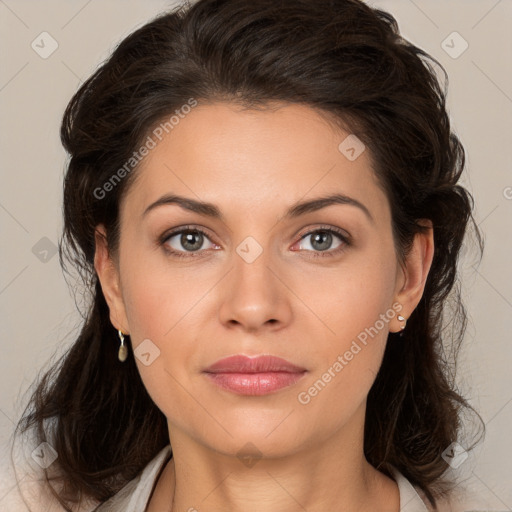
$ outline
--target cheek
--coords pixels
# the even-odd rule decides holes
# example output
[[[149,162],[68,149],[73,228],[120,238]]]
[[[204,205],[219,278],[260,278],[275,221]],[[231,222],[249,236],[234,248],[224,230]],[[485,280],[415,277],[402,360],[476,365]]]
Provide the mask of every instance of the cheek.
[[[182,320],[192,308],[197,299],[198,288],[190,283],[190,270],[171,267],[159,253],[149,253],[140,255],[134,254],[130,261],[126,261],[123,270],[123,298],[130,329],[136,338],[154,338],[156,342],[167,336],[176,324]]]
[[[337,318],[331,324],[334,334],[330,333],[319,343],[315,342],[315,355],[317,363],[309,378],[298,391],[297,402],[304,407],[303,414],[323,418],[323,428],[328,430],[336,425],[346,424],[365,400],[380,368],[389,330],[389,320],[385,315],[387,310],[382,308],[382,300],[366,297],[361,294],[361,301],[357,296],[348,308],[338,310]],[[387,314],[391,320],[394,310]],[[353,307],[354,303],[359,304],[359,308]]]
[[[326,347],[325,354],[332,353],[332,349],[341,350],[361,334],[362,339],[369,328],[373,333],[375,325],[381,336],[373,336],[385,340],[390,318],[393,318],[394,312],[392,308],[395,280],[395,263],[391,255],[376,252],[368,252],[368,254],[353,256],[328,273],[319,273],[297,280],[294,287],[300,297],[308,298],[303,301],[309,310],[308,317],[316,316],[319,337],[318,341],[324,340]],[[384,324],[380,321],[381,315],[387,313],[387,318]]]
[[[380,367],[390,326],[397,313],[396,307],[392,308],[395,278],[395,262],[391,256],[379,256],[376,251],[375,256],[362,259],[332,275],[330,279],[323,282],[325,288],[315,288],[316,292],[307,297],[313,311],[318,312],[318,334],[315,338],[315,352],[318,362],[309,380],[301,389],[302,395],[298,395],[298,402],[317,411],[339,419],[348,418],[367,396]]]
[[[200,280],[206,276],[197,276],[192,285],[189,270],[169,267],[161,257],[149,254],[140,259],[134,249],[130,261],[126,260],[123,269],[123,298],[130,330],[130,339],[138,369],[145,386],[152,399],[161,410],[170,414],[169,407],[185,411],[190,405],[190,400],[183,396],[179,383],[186,383],[188,378],[187,370],[194,356],[195,340],[190,336],[189,321],[200,309],[197,305],[198,300],[204,292],[204,283]],[[149,355],[142,358],[143,353]],[[171,402],[169,396],[173,397]]]
[[[146,273],[144,279],[136,278],[130,281],[130,285],[126,287],[124,297],[127,316],[133,338],[153,338],[157,341],[167,331],[172,328],[172,326],[177,320],[172,321],[175,314],[179,308],[177,302],[175,294],[169,290],[169,286],[163,279],[154,279],[151,275]]]
[[[125,288],[126,311],[131,333],[131,342],[137,367],[145,388],[156,406],[169,418],[189,418],[198,413],[184,388],[190,389],[187,371],[194,353],[193,345],[187,337],[187,311],[190,311],[190,301],[179,292],[184,285],[179,278],[171,278],[146,268],[138,276],[131,279]]]

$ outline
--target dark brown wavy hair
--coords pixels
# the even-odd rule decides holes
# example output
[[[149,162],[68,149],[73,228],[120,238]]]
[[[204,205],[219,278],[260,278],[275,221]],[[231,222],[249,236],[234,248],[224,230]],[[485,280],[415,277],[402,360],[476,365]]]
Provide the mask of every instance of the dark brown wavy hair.
[[[66,278],[75,276],[85,293],[84,321],[78,336],[67,352],[39,380],[15,432],[20,434],[32,429],[39,442],[48,441],[58,453],[54,474],[46,473],[46,484],[68,512],[85,496],[103,503],[138,473],[169,441],[166,418],[149,397],[132,356],[122,365],[117,359],[118,339],[94,267],[95,227],[104,223],[111,254],[118,250],[120,200],[137,175],[137,166],[105,195],[97,193],[144,142],[154,128],[194,97],[200,104],[226,100],[248,108],[264,108],[274,101],[306,105],[321,113],[361,139],[369,150],[375,173],[391,205],[393,233],[397,255],[403,261],[417,232],[422,232],[420,218],[433,221],[435,253],[422,298],[400,338],[390,332],[383,362],[368,396],[364,440],[365,458],[389,477],[391,464],[423,491],[433,505],[454,486],[444,473],[448,466],[440,454],[463,434],[463,413],[469,412],[481,419],[455,387],[455,364],[467,321],[457,278],[457,264],[465,235],[473,226],[481,258],[484,242],[472,215],[473,197],[458,183],[466,158],[462,144],[451,128],[446,106],[447,74],[439,62],[401,36],[394,16],[356,0],[200,0],[163,13],[125,38],[102,65],[84,82],[68,104],[61,127],[61,140],[70,157],[64,180],[64,230],[59,245],[60,261]],[[436,72],[444,73],[444,88]]]

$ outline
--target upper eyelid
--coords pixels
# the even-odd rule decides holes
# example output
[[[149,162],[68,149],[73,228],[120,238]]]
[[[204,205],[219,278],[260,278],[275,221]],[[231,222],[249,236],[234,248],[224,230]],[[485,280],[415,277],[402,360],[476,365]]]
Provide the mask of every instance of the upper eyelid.
[[[307,228],[300,236],[299,234],[301,240],[304,236],[308,236],[313,233],[323,231],[328,231],[333,233],[339,236],[350,240],[351,237],[350,234],[341,228],[337,228],[333,226],[322,225],[315,228]]]

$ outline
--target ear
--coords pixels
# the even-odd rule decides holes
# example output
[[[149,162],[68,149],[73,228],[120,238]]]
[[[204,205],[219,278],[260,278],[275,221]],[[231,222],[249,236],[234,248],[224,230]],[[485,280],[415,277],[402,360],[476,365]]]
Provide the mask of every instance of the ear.
[[[428,228],[426,232],[416,234],[410,251],[403,265],[401,265],[403,276],[401,280],[403,284],[397,292],[394,299],[401,304],[402,308],[399,314],[408,319],[420,301],[423,294],[428,274],[432,263],[434,252],[434,243],[432,222],[428,219],[420,219],[418,223]],[[396,329],[390,329],[391,332],[398,332],[402,330],[403,323],[395,319]]]
[[[121,330],[125,334],[129,334],[129,330],[124,303],[122,296],[118,269],[110,254],[107,242],[106,231],[102,223],[95,228],[95,249],[94,266],[100,282],[102,290],[110,311],[110,321],[117,330]]]

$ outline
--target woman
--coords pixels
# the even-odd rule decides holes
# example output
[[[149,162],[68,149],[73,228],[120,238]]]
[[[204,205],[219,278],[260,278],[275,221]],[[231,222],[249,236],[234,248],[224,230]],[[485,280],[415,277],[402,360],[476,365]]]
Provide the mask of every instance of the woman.
[[[465,233],[472,220],[472,197],[458,182],[464,167],[464,150],[451,128],[432,58],[400,36],[394,17],[357,0],[203,0],[160,16],[128,36],[73,97],[64,114],[61,136],[70,157],[64,185],[64,230],[60,254],[79,270],[91,292],[91,306],[75,344],[39,385],[18,431],[32,431],[45,476],[44,488],[64,510],[181,511],[396,511],[455,510],[460,487],[448,477],[449,455],[461,454],[461,414],[471,407],[453,388],[443,345],[457,348],[464,334],[465,314],[456,289],[456,263]],[[454,304],[460,329],[450,339],[442,329],[445,308]]]

